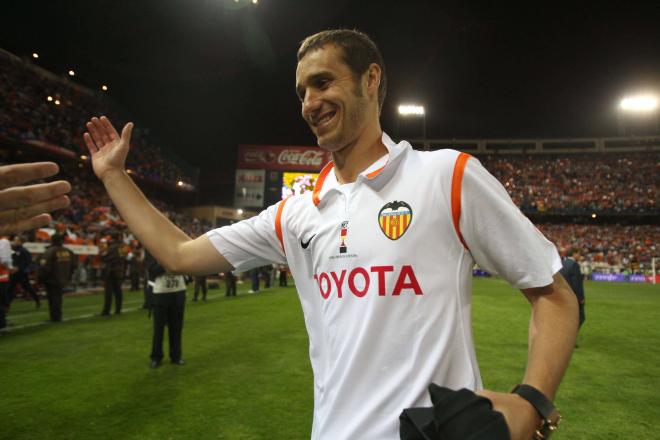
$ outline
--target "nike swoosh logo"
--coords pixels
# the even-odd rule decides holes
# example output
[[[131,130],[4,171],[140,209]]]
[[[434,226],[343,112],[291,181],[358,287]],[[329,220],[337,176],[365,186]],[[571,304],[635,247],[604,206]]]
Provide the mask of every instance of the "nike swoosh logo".
[[[311,236],[307,242],[303,242],[301,238],[301,242],[300,240],[301,247],[304,249],[307,249],[309,245],[310,244],[312,239],[317,235],[315,234]]]

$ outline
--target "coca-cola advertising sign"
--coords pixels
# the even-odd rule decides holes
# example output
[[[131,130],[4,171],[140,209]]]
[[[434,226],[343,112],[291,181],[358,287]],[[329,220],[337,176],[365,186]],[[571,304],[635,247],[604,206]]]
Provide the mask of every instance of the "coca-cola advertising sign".
[[[239,149],[237,168],[260,169],[265,169],[283,171],[320,171],[325,164],[331,160],[331,154],[317,147],[283,146],[273,146],[241,145]]]

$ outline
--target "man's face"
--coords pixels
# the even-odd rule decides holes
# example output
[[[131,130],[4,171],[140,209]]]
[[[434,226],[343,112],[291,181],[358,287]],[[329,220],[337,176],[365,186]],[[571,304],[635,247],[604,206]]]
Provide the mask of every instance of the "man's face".
[[[331,43],[319,49],[309,52],[298,64],[296,72],[296,92],[302,104],[302,117],[306,121],[317,138],[317,142],[320,147],[331,152],[338,151],[357,139],[364,129],[367,118],[367,108],[368,100],[362,83],[344,62],[341,57],[341,49]]]

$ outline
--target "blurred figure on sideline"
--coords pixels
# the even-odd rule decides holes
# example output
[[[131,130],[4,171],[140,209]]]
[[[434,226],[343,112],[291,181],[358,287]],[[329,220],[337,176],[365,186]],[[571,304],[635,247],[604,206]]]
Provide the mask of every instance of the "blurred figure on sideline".
[[[259,281],[260,273],[260,268],[257,267],[250,270],[249,273],[251,281],[251,288],[248,293],[258,293],[260,288],[260,279]]]
[[[229,271],[224,272],[225,279],[226,293],[227,298],[231,296],[236,296],[236,292],[237,278],[234,271],[227,270]]]
[[[138,243],[134,243],[126,259],[127,260],[130,282],[131,283],[130,290],[135,291],[140,290],[141,286],[140,281],[144,258],[144,253],[142,248]]]
[[[50,316],[50,320],[54,322],[60,322],[62,319],[62,303],[63,291],[69,284],[77,265],[77,258],[72,251],[63,246],[64,238],[59,234],[54,234],[51,240],[52,244],[43,255],[40,260],[40,268],[39,279],[44,284],[47,294]]]
[[[101,314],[108,317],[112,305],[113,295],[115,300],[115,314],[120,314],[122,309],[123,294],[122,287],[125,271],[125,267],[126,253],[121,238],[121,232],[115,231],[110,234],[112,242],[102,256],[104,264],[104,278],[105,288],[104,307]]]
[[[193,301],[198,301],[198,295],[201,288],[202,294],[202,301],[206,301],[207,291],[207,276],[194,276],[194,294]]]
[[[6,315],[10,302],[8,294],[8,290],[10,274],[10,271],[13,266],[12,261],[12,252],[10,242],[5,237],[1,237],[0,240],[0,329],[6,327]]]
[[[287,287],[287,267],[284,265],[280,265],[279,268],[279,286],[282,287]]]
[[[25,241],[24,237],[20,236],[15,236],[11,242],[11,246],[14,252],[13,255],[13,263],[14,267],[13,272],[10,276],[9,291],[10,301],[14,299],[16,285],[20,284],[24,290],[28,293],[35,302],[37,308],[40,307],[40,300],[37,292],[30,283],[29,279],[29,275],[31,271],[32,259],[32,254],[22,245]]]
[[[579,328],[581,327],[586,318],[585,313],[584,277],[581,271],[579,262],[581,258],[578,248],[572,248],[562,260],[562,267],[560,273],[566,280],[575,294],[579,305]]]

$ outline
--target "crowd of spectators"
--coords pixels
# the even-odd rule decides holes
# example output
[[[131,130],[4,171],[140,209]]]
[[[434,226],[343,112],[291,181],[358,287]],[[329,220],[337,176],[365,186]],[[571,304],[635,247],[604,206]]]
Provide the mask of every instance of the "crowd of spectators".
[[[58,177],[70,181],[72,189],[69,195],[71,201],[70,207],[52,213],[53,220],[48,227],[27,231],[24,235],[26,241],[33,243],[50,243],[52,235],[56,233],[63,235],[65,244],[95,246],[101,252],[107,247],[112,233],[119,232],[126,247],[127,253],[141,253],[141,246],[121,219],[102,185],[88,168],[79,168],[74,172],[64,168]],[[189,216],[172,206],[160,200],[152,200],[155,206],[191,237],[196,237],[211,229],[212,225],[206,221]],[[83,278],[87,286],[96,286],[101,284],[103,265],[101,256],[95,253],[79,255],[79,270],[86,274]]]
[[[574,154],[557,156],[521,155],[493,155],[479,158],[485,167],[503,183],[515,203],[526,213],[542,212],[564,214],[570,213],[629,214],[659,214],[658,197],[658,185],[660,181],[660,152],[651,153],[601,154]]]
[[[95,92],[74,83],[65,77],[61,77],[37,68],[28,61],[21,60],[0,50],[0,137],[15,141],[40,145],[46,144],[72,152],[76,156],[88,153],[82,137],[86,122],[93,116],[106,115],[121,127],[127,118],[101,91]],[[180,167],[180,161],[169,159],[169,154],[156,142],[148,129],[135,129],[133,134],[131,151],[127,160],[127,166],[136,174],[153,182],[175,186],[180,180],[194,186],[197,179],[196,172],[189,167]]]
[[[66,172],[61,173],[61,177],[72,183],[72,189],[70,193],[71,203],[69,207],[53,214],[53,229],[60,229],[70,237],[82,237],[87,240],[97,238],[109,229],[124,231],[125,226],[102,185],[89,169],[79,169],[76,173]],[[161,200],[152,199],[152,203],[172,221],[190,236],[195,237],[209,230],[211,226],[208,222],[183,214],[179,209]],[[134,238],[127,229],[124,234],[127,242]]]
[[[588,272],[635,273],[648,273],[650,269],[651,259],[659,256],[660,228],[657,224],[637,225],[602,224],[583,224],[567,223],[551,224],[537,223],[538,228],[564,253],[577,248],[584,259],[583,263]],[[139,249],[139,245],[124,224],[113,206],[102,185],[93,175],[89,167],[63,170],[61,177],[71,182],[73,188],[70,194],[71,202],[69,207],[54,214],[49,233],[40,230],[31,232],[28,237],[28,241],[50,241],[50,234],[57,232],[65,235],[67,243],[94,245],[103,248],[107,240],[108,230],[117,230],[123,233],[125,243]],[[154,204],[191,237],[196,237],[211,229],[212,225],[205,221],[187,216],[175,207],[161,201],[151,198]],[[91,256],[81,261],[93,271],[100,271],[101,259]]]
[[[583,264],[588,272],[627,273],[650,274],[652,257],[660,257],[660,228],[656,225],[616,225],[562,224],[543,224],[538,226],[547,238],[554,242],[560,251],[565,254],[577,249],[583,260]]]

